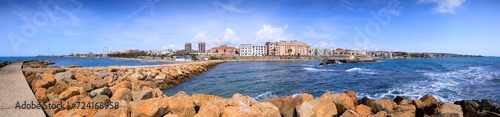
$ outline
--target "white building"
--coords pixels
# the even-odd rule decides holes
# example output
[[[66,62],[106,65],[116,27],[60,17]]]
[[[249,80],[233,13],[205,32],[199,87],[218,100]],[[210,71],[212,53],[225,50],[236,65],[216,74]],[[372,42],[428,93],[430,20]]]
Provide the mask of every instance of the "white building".
[[[171,55],[173,54],[173,50],[171,49],[165,49],[161,51],[160,50],[160,54],[168,55],[166,54]]]
[[[266,56],[267,54],[267,47],[265,46],[261,46],[249,44],[241,44],[239,48],[240,52],[239,51],[240,56]]]

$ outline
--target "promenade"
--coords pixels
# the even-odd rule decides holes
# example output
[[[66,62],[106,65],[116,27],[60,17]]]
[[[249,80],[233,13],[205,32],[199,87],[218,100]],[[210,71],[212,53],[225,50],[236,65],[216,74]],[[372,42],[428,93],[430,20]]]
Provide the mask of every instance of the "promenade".
[[[23,74],[21,68],[23,61],[18,61],[2,68],[0,68],[0,94],[1,92],[0,99],[0,117],[14,117],[18,116],[23,117],[45,117],[45,112],[41,109],[15,109],[17,101],[18,103],[23,104],[25,100],[27,104],[31,104],[32,100],[34,104],[38,104],[38,103]]]

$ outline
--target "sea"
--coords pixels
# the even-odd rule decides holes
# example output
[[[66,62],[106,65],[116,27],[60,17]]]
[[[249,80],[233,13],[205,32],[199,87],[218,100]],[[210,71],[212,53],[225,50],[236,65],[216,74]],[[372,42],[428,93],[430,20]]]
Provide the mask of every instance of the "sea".
[[[170,64],[167,62],[153,62],[149,61],[129,60],[123,59],[103,58],[87,58],[67,57],[39,57],[30,56],[26,57],[0,57],[0,63],[4,62],[5,61],[10,61],[12,62],[22,60],[48,60],[55,63],[54,65],[57,66],[68,66],[77,65],[85,67],[90,67],[111,66],[134,66],[151,65],[155,65]]]
[[[481,58],[432,58],[400,60],[384,60],[371,63],[339,64],[320,66],[321,61],[269,62],[226,62],[185,82],[171,88],[164,90],[164,93],[170,96],[175,94],[179,91],[184,91],[190,94],[199,93],[215,95],[229,98],[236,93],[247,95],[259,100],[276,96],[295,96],[302,93],[308,93],[317,98],[326,92],[340,93],[346,90],[354,90],[359,98],[366,97],[373,99],[387,98],[392,99],[397,96],[401,96],[405,98],[418,99],[427,94],[433,94],[439,101],[446,102],[452,102],[467,99],[490,99],[497,102],[500,101],[500,58],[494,57],[483,57]]]

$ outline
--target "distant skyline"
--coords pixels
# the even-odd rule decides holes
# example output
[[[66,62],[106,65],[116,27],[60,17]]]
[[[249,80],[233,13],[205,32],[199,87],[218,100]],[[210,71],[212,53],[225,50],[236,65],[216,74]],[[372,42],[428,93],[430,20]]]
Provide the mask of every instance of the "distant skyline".
[[[0,56],[30,56],[51,54],[60,55],[71,53],[102,53],[105,46],[110,51],[124,51],[130,49],[140,49],[144,50],[159,49],[172,49],[177,50],[184,49],[184,43],[192,43],[192,48],[197,50],[199,42],[205,42],[207,50],[212,47],[222,45],[228,45],[237,47],[241,44],[253,44],[264,45],[265,41],[292,40],[298,40],[310,44],[312,48],[329,48],[366,49],[374,51],[396,51],[450,53],[492,56],[500,56],[500,1],[496,0],[399,0],[316,0],[312,1],[288,0],[134,0],[127,1],[123,0],[43,0],[39,1],[27,0],[0,0],[0,35],[1,39]]]

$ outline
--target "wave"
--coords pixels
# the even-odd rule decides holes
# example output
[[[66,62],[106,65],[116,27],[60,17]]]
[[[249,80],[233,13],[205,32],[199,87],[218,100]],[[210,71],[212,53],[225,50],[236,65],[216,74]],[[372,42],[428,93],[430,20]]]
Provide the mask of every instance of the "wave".
[[[309,67],[305,67],[307,68],[303,68],[303,70],[315,72],[319,72],[330,71],[337,71],[339,70],[327,69],[320,69]]]
[[[353,72],[365,74],[369,74],[374,75],[372,74],[377,74],[375,70],[361,68],[355,67],[353,68],[348,69],[344,72],[351,72],[352,73]]]
[[[431,94],[438,100],[444,102],[452,102],[458,100],[467,99],[472,96],[472,97],[487,98],[492,95],[486,95],[480,96],[475,88],[471,88],[465,87],[463,86],[482,84],[491,80],[500,79],[499,73],[490,71],[485,68],[487,67],[469,67],[466,69],[444,72],[439,72],[421,71],[424,77],[428,77],[424,80],[422,80],[388,89],[387,92],[371,95],[364,93],[357,94],[361,96],[366,96],[373,99],[381,98],[386,97],[393,98],[397,96],[401,96],[407,98],[417,99],[427,94]]]
[[[278,96],[273,93],[273,92],[267,91],[269,92],[260,93],[262,94],[256,94],[258,95],[251,97],[257,100],[268,99],[273,98],[271,97],[276,97]]]

